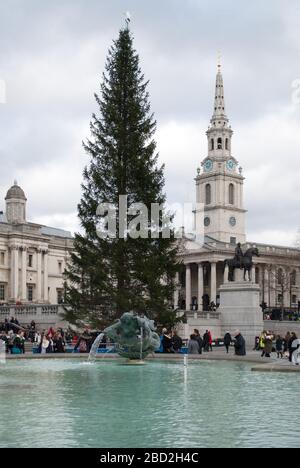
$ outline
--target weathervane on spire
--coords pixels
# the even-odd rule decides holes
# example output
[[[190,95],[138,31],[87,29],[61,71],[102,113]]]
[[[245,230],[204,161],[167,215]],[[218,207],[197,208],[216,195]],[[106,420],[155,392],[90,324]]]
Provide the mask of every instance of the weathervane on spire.
[[[125,20],[127,28],[129,29],[129,25],[131,21],[131,16],[130,12],[127,11],[125,14]]]

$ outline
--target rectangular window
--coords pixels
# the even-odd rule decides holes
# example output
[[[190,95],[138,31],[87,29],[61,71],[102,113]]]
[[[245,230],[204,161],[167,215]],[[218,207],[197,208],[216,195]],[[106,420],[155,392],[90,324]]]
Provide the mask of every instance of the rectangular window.
[[[230,240],[230,244],[232,245],[236,245],[236,237],[231,237]]]
[[[27,298],[28,302],[33,302],[33,291],[34,289],[32,285],[28,285],[27,288]]]
[[[34,255],[30,254],[28,256],[28,267],[31,268],[33,267],[33,256]]]
[[[5,285],[1,284],[0,287],[0,301],[5,301]]]
[[[0,254],[0,264],[3,265],[5,264],[5,254],[6,253],[2,252]]]
[[[292,304],[297,304],[297,297],[298,296],[294,295],[292,297]]]
[[[57,289],[57,304],[62,304],[63,302],[63,290],[61,289]]]

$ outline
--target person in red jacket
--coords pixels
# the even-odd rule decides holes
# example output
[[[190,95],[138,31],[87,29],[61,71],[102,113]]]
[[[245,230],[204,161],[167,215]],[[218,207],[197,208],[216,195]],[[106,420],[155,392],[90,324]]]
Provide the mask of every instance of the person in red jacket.
[[[213,350],[212,345],[213,341],[212,336],[210,331],[208,331],[208,336],[209,340],[208,345],[209,343],[209,349],[212,353]]]

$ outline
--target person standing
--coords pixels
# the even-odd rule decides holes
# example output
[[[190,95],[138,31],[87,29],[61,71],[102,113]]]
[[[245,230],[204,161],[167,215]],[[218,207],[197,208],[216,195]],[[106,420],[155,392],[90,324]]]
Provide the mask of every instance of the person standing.
[[[226,349],[226,353],[229,354],[229,349],[232,342],[232,338],[230,333],[228,332],[227,331],[224,337],[224,344]]]
[[[213,342],[212,335],[210,331],[208,331],[208,335],[209,347],[209,351],[213,352],[211,351],[213,351],[213,347],[212,346]]]
[[[203,337],[203,344],[204,352],[209,352],[209,333],[207,329],[206,332]]]
[[[261,357],[264,357],[265,355],[265,345],[266,331],[263,331],[259,339],[259,345],[260,349],[262,352]]]
[[[277,357],[279,360],[280,356],[282,360],[283,358],[283,340],[281,336],[279,334],[276,339],[276,347]]]
[[[273,347],[273,337],[269,332],[265,337],[265,357],[270,359],[272,351]]]
[[[190,338],[188,345],[188,353],[194,355],[199,354],[199,345],[195,335],[191,335]]]
[[[289,356],[289,360],[292,364],[292,358],[293,354],[296,350],[297,349],[297,345],[294,349],[294,345],[295,345],[297,339],[297,335],[293,332],[292,332],[290,337],[288,345]]]
[[[163,353],[173,353],[172,348],[172,343],[171,336],[166,332],[163,336],[162,343],[163,349]]]
[[[240,332],[241,331],[236,331],[235,336],[235,341],[234,345],[235,349],[235,355],[238,356],[246,356],[246,343],[244,338]]]
[[[54,353],[60,354],[64,354],[65,352],[65,343],[60,333],[57,333],[53,339],[53,349]]]
[[[285,354],[288,353],[289,342],[291,337],[291,336],[290,332],[287,332],[286,336],[285,334],[284,345],[284,352]]]
[[[172,337],[171,341],[172,347],[175,353],[180,353],[183,343],[181,338],[178,335],[177,331],[173,331],[172,336]]]
[[[203,344],[203,340],[200,334],[199,330],[195,329],[194,331],[194,335],[198,343],[199,347],[199,354],[203,355],[202,354]]]
[[[162,329],[162,334],[160,336],[160,345],[159,352],[162,353],[164,352],[163,343],[165,333],[166,335],[167,333],[167,329],[165,328]]]
[[[40,353],[41,355],[46,354],[49,352],[50,344],[50,340],[47,338],[46,334],[42,334],[41,338],[40,347],[39,345]]]

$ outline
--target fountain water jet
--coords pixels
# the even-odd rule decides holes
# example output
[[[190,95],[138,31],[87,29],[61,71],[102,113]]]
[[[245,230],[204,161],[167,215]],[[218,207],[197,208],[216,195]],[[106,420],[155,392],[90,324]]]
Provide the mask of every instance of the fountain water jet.
[[[88,360],[91,362],[95,360],[96,359],[99,347],[105,335],[103,334],[105,333],[100,333],[96,339],[95,340],[92,346],[90,351]]]

